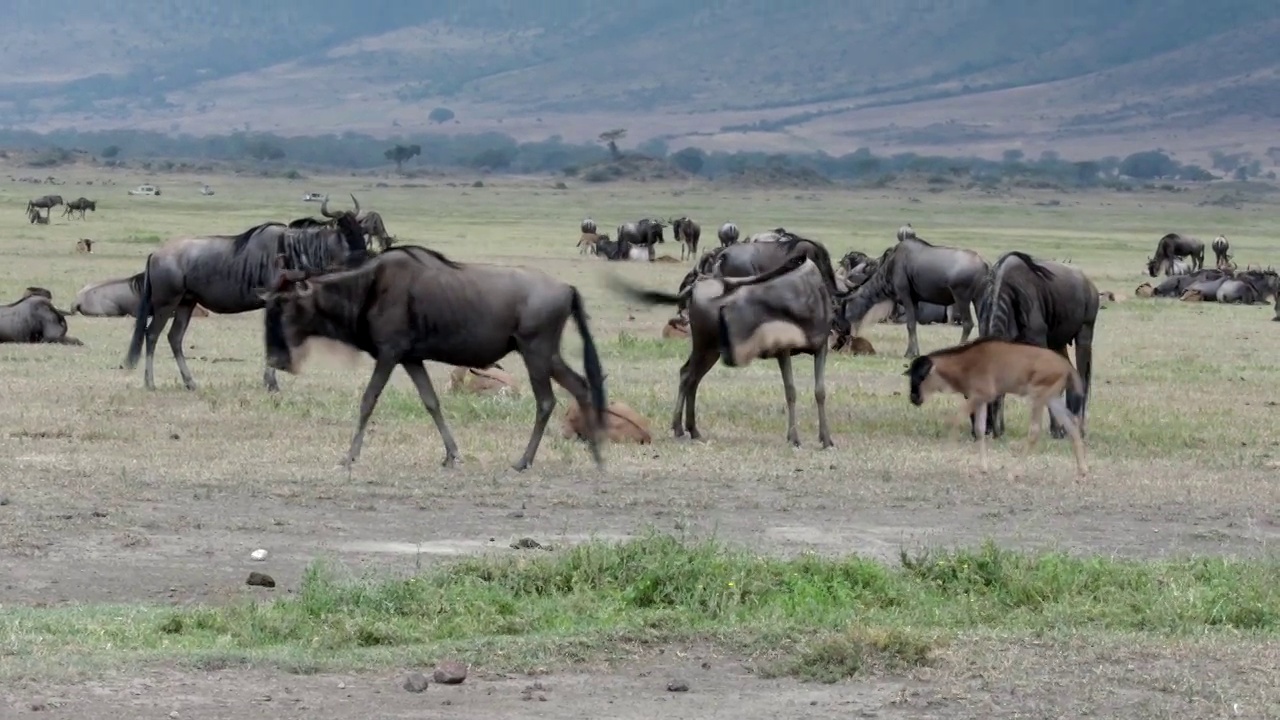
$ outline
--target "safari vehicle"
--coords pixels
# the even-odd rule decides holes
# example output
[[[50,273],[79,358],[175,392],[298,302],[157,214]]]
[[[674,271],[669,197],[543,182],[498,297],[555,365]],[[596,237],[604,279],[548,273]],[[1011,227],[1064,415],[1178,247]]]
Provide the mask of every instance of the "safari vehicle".
[[[132,190],[128,191],[128,194],[132,195],[149,196],[160,196],[161,192],[159,188],[151,184],[143,184]]]
[[[303,202],[321,202],[325,200],[327,196],[321,193],[311,192],[306,192],[303,197]]]

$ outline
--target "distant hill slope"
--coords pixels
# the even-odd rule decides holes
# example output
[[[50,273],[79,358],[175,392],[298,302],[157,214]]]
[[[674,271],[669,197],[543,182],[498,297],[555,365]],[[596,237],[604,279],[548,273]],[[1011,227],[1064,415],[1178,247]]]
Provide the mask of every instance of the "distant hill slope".
[[[672,143],[727,148],[824,149],[836,155],[857,148],[989,153],[1020,145],[1094,154],[1135,144],[1190,152],[1258,145],[1280,102],[1280,4],[1270,0],[1073,0],[927,0],[911,4],[887,0],[703,0],[542,0],[441,0],[413,4],[400,0],[221,0],[202,4],[183,0],[64,1],[54,16],[45,2],[10,0],[10,30],[0,42],[0,123],[11,127],[142,128],[203,134],[245,127],[294,135],[358,130],[384,136],[436,126],[452,131],[498,130],[523,139],[558,134],[581,141],[613,127],[627,127],[632,141],[663,135]],[[457,119],[438,126],[427,118],[435,106],[453,109]]]

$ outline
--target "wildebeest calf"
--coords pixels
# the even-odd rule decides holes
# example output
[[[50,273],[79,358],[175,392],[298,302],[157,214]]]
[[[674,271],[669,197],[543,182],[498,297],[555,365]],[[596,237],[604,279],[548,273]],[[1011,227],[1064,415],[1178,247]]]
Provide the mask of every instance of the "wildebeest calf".
[[[473,263],[457,263],[436,252],[419,246],[407,245],[387,249],[359,268],[308,278],[306,272],[280,270],[273,288],[264,294],[268,365],[295,374],[305,357],[309,339],[329,339],[372,356],[376,365],[362,398],[357,428],[344,464],[350,467],[360,455],[366,425],[393,370],[400,365],[410,376],[445,445],[445,467],[459,461],[459,450],[441,412],[439,401],[423,363],[428,360],[464,367],[488,368],[514,350],[524,357],[537,407],[535,424],[524,454],[513,466],[518,472],[531,466],[556,403],[552,380],[570,392],[581,406],[591,408],[594,428],[602,427],[606,404],[603,369],[588,326],[582,298],[577,289],[538,270]],[[582,342],[586,379],[570,368],[560,354],[561,336],[570,316],[575,320]],[[596,464],[602,466],[597,431],[588,439]]]
[[[808,353],[814,356],[815,399],[819,418],[819,436],[823,449],[833,447],[825,409],[825,364],[832,321],[832,302],[826,279],[811,258],[797,254],[775,269],[749,277],[702,277],[680,295],[635,289],[615,277],[611,280],[616,289],[635,300],[655,304],[677,305],[686,293],[689,299],[690,355],[681,368],[679,386],[671,425],[675,437],[683,437],[686,425],[691,439],[699,439],[695,409],[698,384],[719,358],[728,367],[742,367],[759,358],[776,358],[782,375],[788,418],[787,440],[794,446],[800,446],[795,413],[796,394],[790,357]],[[686,422],[680,423],[683,409]]]

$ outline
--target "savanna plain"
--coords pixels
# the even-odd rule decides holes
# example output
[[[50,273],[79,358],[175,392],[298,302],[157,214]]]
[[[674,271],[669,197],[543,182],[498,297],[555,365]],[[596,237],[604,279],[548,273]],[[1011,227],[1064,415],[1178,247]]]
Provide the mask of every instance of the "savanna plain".
[[[184,391],[165,340],[156,349],[157,392],[143,390],[141,370],[120,370],[133,319],[69,317],[70,333],[85,345],[3,345],[0,360],[0,716],[221,718],[1084,717],[1161,718],[1280,717],[1280,449],[1276,432],[1280,330],[1271,308],[1133,298],[1157,239],[1168,231],[1229,238],[1239,264],[1278,264],[1276,206],[1264,196],[1237,209],[1198,204],[1206,191],[1113,193],[743,190],[647,184],[553,188],[547,179],[425,180],[318,177],[306,181],[165,177],[161,197],[128,197],[139,178],[83,167],[58,188],[0,180],[0,283],[7,303],[38,284],[64,309],[85,283],[136,273],[161,240],[183,233],[236,233],[260,222],[319,214],[300,197],[311,189],[379,211],[400,243],[421,243],[458,260],[535,266],[583,291],[611,396],[645,415],[655,433],[652,445],[607,445],[605,472],[597,472],[583,443],[559,435],[565,392],[532,470],[512,472],[535,413],[518,355],[502,362],[521,382],[514,398],[448,393],[448,366],[428,365],[465,462],[443,470],[443,447],[408,378],[398,370],[379,405],[361,458],[351,474],[340,467],[372,361],[318,358],[271,395],[262,388],[262,313],[195,318],[185,345],[198,390]],[[686,214],[702,223],[704,251],[725,219],[749,233],[779,226],[825,243],[835,259],[853,248],[877,256],[905,221],[931,242],[976,249],[989,261],[1013,248],[1083,266],[1101,288],[1129,296],[1100,310],[1088,420],[1089,480],[1075,480],[1067,441],[1047,439],[1025,456],[1027,406],[1010,399],[1007,437],[992,443],[993,473],[978,474],[976,446],[949,437],[957,397],[913,408],[906,397],[904,326],[882,323],[867,332],[877,356],[831,355],[826,382],[836,448],[819,452],[808,358],[795,362],[802,448],[789,448],[777,363],[712,369],[698,394],[702,443],[671,438],[670,415],[687,341],[659,338],[670,309],[630,306],[606,287],[608,271],[648,287],[675,290],[685,263],[611,263],[577,254],[578,221],[590,215],[609,233],[623,220]],[[48,192],[99,201],[89,218],[28,224],[25,201]],[[466,683],[406,693],[404,675],[449,659],[472,664]],[[924,352],[958,342],[958,326],[920,327]],[[570,326],[565,355],[580,370],[580,343]],[[249,571],[271,574],[275,588],[246,586]],[[74,252],[80,237],[96,240],[91,256]],[[197,181],[209,180],[218,194],[203,198]],[[658,254],[680,256],[670,237]],[[527,537],[544,547],[515,549]]]

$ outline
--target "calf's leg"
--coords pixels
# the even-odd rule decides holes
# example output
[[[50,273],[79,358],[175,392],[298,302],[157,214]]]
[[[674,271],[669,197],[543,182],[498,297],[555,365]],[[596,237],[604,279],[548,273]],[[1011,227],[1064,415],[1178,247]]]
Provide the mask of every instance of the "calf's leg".
[[[455,467],[460,458],[457,445],[446,423],[441,410],[439,400],[422,361],[408,361],[402,364],[414,384],[426,409],[436,426],[442,438],[445,448],[445,456],[442,466],[447,467]]]
[[[1082,437],[1070,412],[1062,398],[1056,397],[1048,400],[1048,407],[1050,412],[1066,430],[1071,439],[1077,467],[1077,473],[1080,478],[1085,478],[1088,474],[1088,468],[1085,456],[1085,450]]]
[[[353,466],[360,454],[367,423],[390,376],[398,362],[395,358],[380,356],[376,361],[374,370],[362,397],[356,432],[353,438],[348,452],[341,464],[349,469]]]

